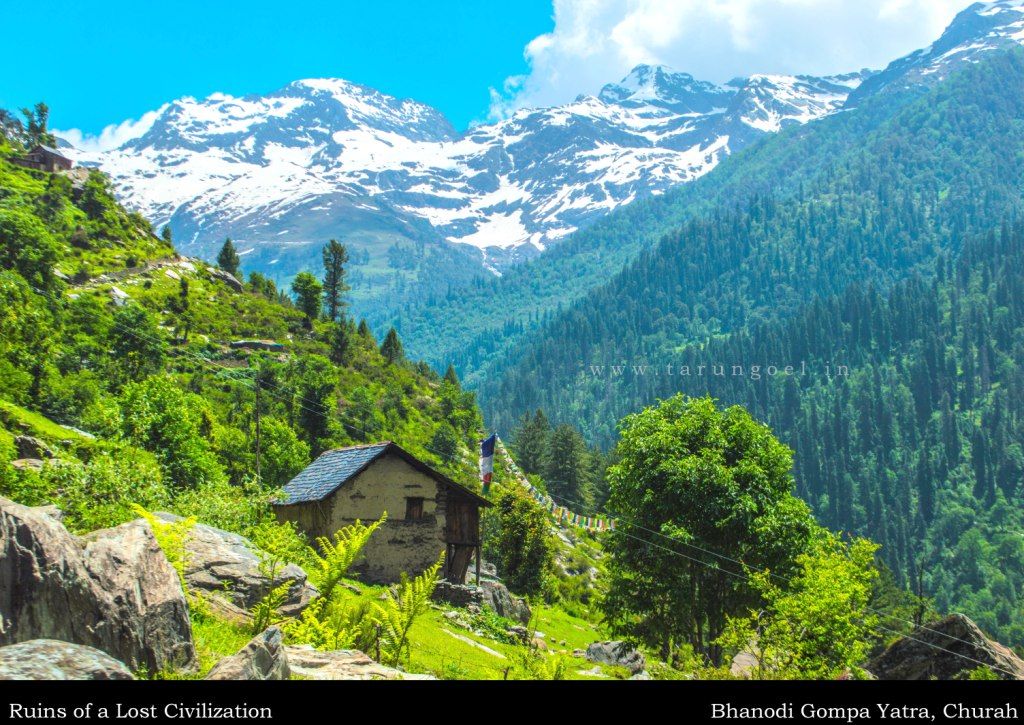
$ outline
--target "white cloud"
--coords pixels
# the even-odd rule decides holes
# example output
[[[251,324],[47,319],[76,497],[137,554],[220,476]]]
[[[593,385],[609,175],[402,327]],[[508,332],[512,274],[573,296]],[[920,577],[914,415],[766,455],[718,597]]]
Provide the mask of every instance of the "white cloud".
[[[157,118],[167,108],[166,104],[160,108],[146,113],[137,120],[129,119],[117,124],[112,124],[106,127],[97,135],[85,134],[78,129],[74,128],[66,130],[52,130],[55,135],[67,141],[80,150],[86,152],[99,152],[106,151],[119,147],[128,141],[141,136],[149,130]]]
[[[518,108],[565,103],[581,93],[594,93],[605,83],[623,78],[637,63],[663,64],[700,78],[720,82],[758,72],[824,74],[883,67],[890,61],[935,40],[957,12],[970,4],[971,0],[554,0],[555,30],[532,40],[523,51],[531,69],[528,75],[509,79],[501,91],[492,89],[491,117],[502,117]]]

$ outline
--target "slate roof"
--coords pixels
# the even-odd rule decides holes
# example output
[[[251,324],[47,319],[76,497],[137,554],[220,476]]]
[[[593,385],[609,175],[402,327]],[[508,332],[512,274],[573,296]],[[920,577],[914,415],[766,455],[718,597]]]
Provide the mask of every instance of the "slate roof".
[[[37,144],[32,150],[33,153],[37,150],[42,150],[56,156],[70,160],[64,153],[52,147],[45,145],[41,144]]]
[[[380,443],[329,450],[322,454],[284,487],[284,497],[277,501],[276,505],[285,506],[321,501],[364,470],[374,461],[389,450],[399,455],[414,467],[448,486],[458,490],[485,506],[492,505],[489,501],[431,468],[393,442],[386,441]]]

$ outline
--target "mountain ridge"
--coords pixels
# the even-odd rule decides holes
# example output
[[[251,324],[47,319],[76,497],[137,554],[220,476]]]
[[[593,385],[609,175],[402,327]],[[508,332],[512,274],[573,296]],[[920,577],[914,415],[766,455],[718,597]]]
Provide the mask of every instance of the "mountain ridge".
[[[607,84],[597,96],[581,96],[565,106],[521,110],[501,122],[457,132],[440,112],[416,101],[393,98],[368,87],[337,79],[304,79],[265,95],[237,97],[216,93],[203,100],[184,98],[168,103],[146,133],[109,152],[78,154],[81,162],[98,165],[110,174],[122,198],[157,224],[169,224],[184,244],[197,244],[207,253],[226,235],[255,246],[326,236],[331,225],[339,227],[370,210],[405,238],[461,244],[483,250],[495,271],[508,262],[529,258],[610,210],[705,174],[725,156],[766,134],[834,112],[866,73],[852,74],[843,79],[761,75],[719,86],[659,67],[638,66],[620,84]],[[312,226],[302,215],[322,217]]]

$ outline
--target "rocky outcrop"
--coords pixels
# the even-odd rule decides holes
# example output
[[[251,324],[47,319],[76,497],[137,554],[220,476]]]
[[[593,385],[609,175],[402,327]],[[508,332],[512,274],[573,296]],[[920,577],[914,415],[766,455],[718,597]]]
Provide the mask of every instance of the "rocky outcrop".
[[[124,664],[95,648],[56,640],[38,639],[0,648],[0,680],[130,680],[134,677]]]
[[[585,653],[586,659],[593,662],[610,665],[624,667],[630,670],[634,675],[645,670],[646,662],[644,655],[624,642],[618,641],[604,641],[590,644]]]
[[[274,580],[270,581],[260,570],[260,559],[251,543],[242,536],[198,523],[190,529],[186,542],[188,557],[185,575],[187,585],[193,590],[220,597],[226,597],[232,605],[247,611],[257,603],[273,588],[287,582],[292,582],[287,598],[280,610],[284,616],[297,616],[319,593],[308,583],[306,573],[302,568],[292,564],[283,567]],[[157,513],[158,518],[167,521],[177,521],[180,517],[166,513]]]
[[[283,643],[282,631],[276,626],[268,629],[253,639],[235,655],[227,657],[218,662],[206,676],[206,680],[287,680],[290,676],[290,670]]]
[[[955,614],[939,622],[915,629],[912,634],[896,641],[868,665],[867,669],[879,679],[900,680],[955,679],[976,668],[986,666],[1003,679],[1024,680],[1024,662],[1008,648],[985,637],[976,624],[964,615]]]
[[[359,650],[318,651],[307,645],[289,646],[285,648],[290,669],[293,674],[306,679],[319,680],[430,680],[437,679],[431,676],[407,673],[380,664]]]
[[[125,663],[132,670],[156,671],[191,667],[196,661],[187,606],[178,578],[146,524],[134,522],[79,538],[69,533],[57,519],[0,497],[0,646],[40,639],[51,639],[94,647]]]
[[[483,595],[483,604],[489,607],[502,616],[525,625],[529,623],[532,614],[529,606],[525,600],[511,594],[506,586],[499,581],[491,580],[481,580],[480,585]]]
[[[233,290],[237,292],[242,292],[244,288],[241,282],[233,275],[226,271],[216,268],[210,267],[208,271],[211,277],[219,280],[225,283]]]
[[[456,607],[467,608],[474,606],[478,607],[483,605],[483,593],[481,589],[472,585],[456,584],[443,580],[438,582],[431,596],[432,601],[449,604]]]
[[[53,450],[43,441],[35,437],[27,435],[19,435],[14,438],[14,443],[19,459],[51,459],[55,457]]]

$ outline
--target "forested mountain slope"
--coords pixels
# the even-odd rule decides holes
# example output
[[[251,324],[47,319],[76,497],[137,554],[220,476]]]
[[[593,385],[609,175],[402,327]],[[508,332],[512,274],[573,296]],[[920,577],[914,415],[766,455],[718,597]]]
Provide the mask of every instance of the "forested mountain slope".
[[[535,262],[510,269],[503,278],[453,286],[446,296],[427,291],[402,307],[396,322],[411,350],[429,360],[451,358],[472,386],[493,379],[491,364],[502,367],[510,349],[546,320],[607,280],[666,234],[685,222],[721,205],[741,206],[755,195],[792,193],[835,167],[835,162],[869,143],[871,135],[884,136],[902,107],[972,65],[1019,46],[1023,12],[1018,2],[1002,1],[972,5],[957,16],[935,44],[898,59],[855,91],[847,108],[815,123],[787,129],[722,162],[713,172],[693,183],[672,190],[660,198],[635,202],[564,241]],[[962,120],[952,116],[945,127],[933,126],[934,133],[963,132]],[[920,157],[931,152],[931,140],[907,153]],[[1009,85],[1000,93],[1013,94]],[[998,146],[997,135],[988,140]]]
[[[883,544],[883,554],[906,584],[921,584],[945,607],[961,608],[1016,644],[1024,640],[1017,593],[1024,580],[1019,514],[1022,502],[1021,417],[1022,231],[1014,226],[1024,186],[1024,97],[1006,90],[1024,85],[1024,53],[1014,51],[994,55],[916,98],[865,136],[852,135],[854,113],[825,123],[771,143],[791,143],[792,157],[814,159],[788,185],[738,204],[720,207],[682,225],[614,279],[553,319],[516,351],[498,386],[484,390],[484,406],[499,429],[511,426],[522,412],[541,407],[557,420],[573,420],[595,441],[610,443],[620,415],[678,391],[711,394],[746,407],[776,428],[796,451],[798,489],[828,526],[860,532]],[[743,169],[751,186],[779,169],[750,163]],[[769,365],[795,367],[795,376],[767,375]]]

